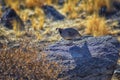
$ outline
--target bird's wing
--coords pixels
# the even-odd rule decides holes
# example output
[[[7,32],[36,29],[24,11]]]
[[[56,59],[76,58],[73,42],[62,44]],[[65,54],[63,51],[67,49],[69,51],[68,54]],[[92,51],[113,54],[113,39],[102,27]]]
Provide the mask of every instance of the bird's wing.
[[[71,36],[75,36],[75,33],[70,31],[68,31],[68,35]]]

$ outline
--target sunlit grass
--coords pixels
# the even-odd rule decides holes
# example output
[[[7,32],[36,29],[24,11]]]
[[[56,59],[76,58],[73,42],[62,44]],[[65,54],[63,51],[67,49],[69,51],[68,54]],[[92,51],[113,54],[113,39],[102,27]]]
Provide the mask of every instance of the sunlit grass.
[[[93,15],[88,17],[87,21],[86,22],[86,28],[85,33],[88,34],[95,36],[101,36],[109,34],[109,29],[106,23],[105,18],[102,18],[100,17],[96,14]]]
[[[52,5],[52,2],[53,0],[25,0],[25,2],[27,7],[36,7],[37,6],[37,7],[40,7],[46,4],[48,5]],[[55,0],[54,1],[55,1]]]
[[[112,4],[113,0],[82,0],[82,4],[81,2],[79,7],[78,5],[79,4],[79,0],[66,0],[65,5],[64,3],[62,7],[61,8],[63,9],[63,13],[67,14],[66,15],[66,18],[71,19],[75,19],[81,14],[79,13],[80,9],[78,8],[80,8],[88,12],[89,13],[94,13],[97,15],[93,15],[87,19],[86,23],[83,25],[86,25],[87,26],[85,32],[87,33],[85,34],[90,34],[96,36],[100,36],[109,34],[109,31],[108,26],[105,22],[105,19],[101,17],[99,17],[97,13],[100,9],[102,6],[106,6],[107,7],[107,11],[111,11],[113,7],[111,4]],[[20,10],[22,12],[19,12],[20,16],[24,22],[28,20],[30,20],[32,25],[31,24],[30,28],[33,28],[37,39],[40,40],[42,39],[43,35],[47,34],[50,30],[44,29],[45,19],[45,15],[42,9],[41,8],[42,5],[46,4],[54,6],[54,0],[44,0],[46,1],[40,0],[22,0],[22,1],[26,7],[24,8],[26,9]],[[13,6],[18,12],[19,8],[18,10],[20,3],[20,0],[14,1],[14,0],[10,0],[6,0],[7,4],[8,5]],[[21,33],[20,27],[22,27],[16,23],[18,22],[13,21],[14,30],[16,35],[20,35]],[[41,33],[40,30],[46,30]],[[58,0],[55,0],[55,2],[58,2]],[[15,2],[13,4],[13,1]],[[56,10],[58,8],[57,6]]]
[[[46,2],[42,0],[26,0],[26,2],[25,2],[27,7],[36,7],[36,6],[40,7]]]
[[[72,19],[77,17],[78,15],[78,11],[76,9],[76,4],[77,4],[79,0],[70,0],[66,1],[63,7],[62,12],[66,14],[67,15],[69,16],[67,17],[71,19],[72,17]]]
[[[113,0],[84,0],[82,1],[83,5],[82,3],[80,7],[81,7],[81,10],[82,8],[85,12],[86,11],[89,13],[98,12],[99,11],[101,7],[106,6],[107,8],[108,13],[110,10],[111,12],[113,8],[112,4]]]
[[[42,39],[42,34],[40,32],[41,28],[42,30],[44,25],[45,20],[45,16],[43,10],[41,10],[41,8],[36,7],[35,9],[35,13],[32,17],[31,22],[32,20],[32,28],[34,29],[36,37],[37,37],[37,41],[38,40]]]
[[[45,16],[43,10],[37,7],[35,8],[35,17],[33,19],[32,23],[34,26],[33,27],[34,27],[34,30],[40,30],[43,29],[44,21],[45,21]],[[36,20],[35,17],[38,19]],[[36,21],[36,22],[35,21]],[[38,22],[37,21],[38,21]],[[37,22],[37,23],[36,23]]]
[[[48,60],[46,60],[46,55],[43,54],[45,53],[39,53],[36,48],[29,48],[29,46],[26,48],[24,44],[28,44],[26,42],[22,44],[22,47],[16,49],[6,50],[10,48],[7,48],[5,45],[2,51],[0,50],[0,73],[0,79],[13,80],[15,79],[22,80],[24,79],[33,80],[57,80],[57,76],[61,71],[61,66],[54,62],[48,62]],[[76,19],[79,15],[80,8],[89,13],[96,13],[87,17],[86,15],[87,19],[88,20],[84,19],[84,25],[86,25],[85,33],[88,34],[95,36],[101,36],[111,34],[116,34],[120,32],[119,30],[118,30],[111,32],[110,31],[109,27],[106,23],[106,22],[105,18],[101,17],[99,17],[97,13],[100,9],[102,6],[106,6],[108,12],[112,10],[113,8],[114,7],[110,4],[114,1],[112,0],[83,0],[83,2],[78,8],[77,3],[80,1],[78,0],[70,0],[66,1],[62,8],[63,13],[67,14],[66,15],[66,18],[71,19]],[[30,34],[34,34],[35,35],[37,40],[42,40],[43,37],[47,35],[46,40],[49,38],[51,38],[51,40],[58,40],[59,38],[58,34],[54,33],[55,35],[56,36],[52,36],[52,34],[55,30],[51,25],[47,25],[50,27],[44,28],[45,20],[45,15],[42,9],[41,8],[42,5],[46,4],[54,6],[53,1],[57,2],[59,0],[17,0],[5,0],[5,1],[7,4],[7,6],[11,6],[20,16],[24,22],[28,20],[30,20],[32,25],[29,27],[32,28],[34,31]],[[13,26],[14,33],[17,37],[22,36],[22,27],[19,21],[15,19],[16,20],[11,21]],[[7,33],[11,31],[2,30],[2,27],[0,30],[0,36],[4,35],[7,36]],[[21,10],[19,9],[20,3],[21,1],[24,3],[25,7],[25,9]],[[64,23],[62,23],[55,26],[59,27],[63,27],[61,28],[68,27]],[[41,54],[41,59],[37,60],[39,54]],[[2,12],[0,12],[0,17],[2,14]],[[118,23],[116,23],[112,25],[116,25]],[[117,39],[120,41],[120,38]],[[50,22],[51,24],[54,22]],[[58,8],[57,6],[56,10]],[[10,35],[9,35],[10,37],[12,36]],[[31,40],[28,41],[31,42]],[[45,46],[40,46],[43,47]]]
[[[4,0],[7,6],[9,6],[14,9],[18,14],[19,12],[20,1],[23,1],[21,0]]]
[[[15,34],[17,37],[22,36],[23,33],[25,29],[24,30],[24,25],[22,25],[21,20],[20,22],[19,18],[16,18],[11,21],[13,26],[13,31],[14,29]]]

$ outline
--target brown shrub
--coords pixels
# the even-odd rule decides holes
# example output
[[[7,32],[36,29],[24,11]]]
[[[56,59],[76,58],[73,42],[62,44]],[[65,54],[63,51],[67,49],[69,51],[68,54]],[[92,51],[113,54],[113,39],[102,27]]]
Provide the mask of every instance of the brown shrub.
[[[49,62],[45,59],[45,55],[43,55],[42,54],[41,59],[37,60],[37,55],[38,57],[37,51],[36,53],[35,49],[31,50],[28,51],[27,49],[26,53],[23,48],[15,49],[13,49],[7,50],[5,47],[3,51],[2,49],[0,52],[0,79],[9,80],[41,80],[39,79],[48,80],[52,80],[57,79],[57,76],[60,72],[61,71],[60,67],[57,63],[53,62]]]

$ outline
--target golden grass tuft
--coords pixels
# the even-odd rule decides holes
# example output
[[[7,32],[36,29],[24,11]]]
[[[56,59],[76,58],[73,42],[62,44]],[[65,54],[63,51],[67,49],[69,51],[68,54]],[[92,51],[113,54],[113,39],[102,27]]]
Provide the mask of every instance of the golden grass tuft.
[[[7,5],[8,6],[9,6],[13,9],[18,13],[19,13],[19,8],[21,0],[4,0]]]
[[[27,7],[40,7],[44,5],[44,4],[51,5],[52,5],[52,0],[26,0],[25,3]]]
[[[20,80],[56,80],[59,73],[60,73],[61,69],[59,65],[57,63],[53,62],[48,62],[45,57],[45,55],[42,55],[40,59],[38,60],[37,61],[38,55],[36,49],[31,48],[29,47],[25,48],[24,46],[17,49],[13,48],[15,49],[8,49],[6,48],[8,47],[4,46],[3,50],[0,51],[0,74],[1,72],[0,77],[0,79],[9,80],[17,80],[15,79]]]
[[[21,21],[17,18],[16,18],[11,21],[13,26],[14,34],[15,32],[16,37],[18,37],[22,36],[22,35],[24,32],[24,25],[22,25]]]
[[[34,30],[39,30],[43,29],[43,27],[45,20],[45,16],[43,10],[40,8],[36,7],[35,10],[35,15],[37,19],[38,17],[37,21],[38,19],[38,22],[34,22],[37,20],[33,19],[33,22],[32,22]]]
[[[78,15],[78,13],[76,12],[78,12],[76,8],[76,4],[77,4],[79,0],[70,0],[66,1],[63,7],[62,12],[68,15],[68,18],[73,19],[77,17]]]
[[[39,40],[43,37],[40,36],[42,36],[39,31],[42,29],[43,29],[44,24],[45,20],[45,16],[43,10],[41,8],[37,7],[35,9],[35,13],[32,17],[31,22],[32,20],[32,26],[35,32],[35,34],[37,38],[37,40]]]
[[[107,8],[107,10],[108,12],[113,10],[112,5],[113,0],[83,0],[82,3],[84,4],[81,4],[80,8],[88,12],[89,13],[98,12],[102,6],[106,6]]]
[[[41,7],[44,3],[46,1],[40,0],[26,0],[25,3],[27,7],[35,7],[36,6]]]
[[[95,36],[101,36],[109,34],[109,31],[111,30],[109,30],[105,20],[105,18],[102,18],[100,17],[96,14],[93,15],[89,17],[88,18],[86,22],[86,26],[85,33],[88,34]]]

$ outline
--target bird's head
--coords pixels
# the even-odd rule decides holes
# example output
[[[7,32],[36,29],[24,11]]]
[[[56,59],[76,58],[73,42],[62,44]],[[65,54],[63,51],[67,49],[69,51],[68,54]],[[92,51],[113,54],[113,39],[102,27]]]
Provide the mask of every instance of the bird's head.
[[[56,31],[57,29],[59,33],[62,33],[62,30],[64,29],[60,28],[56,28]]]

